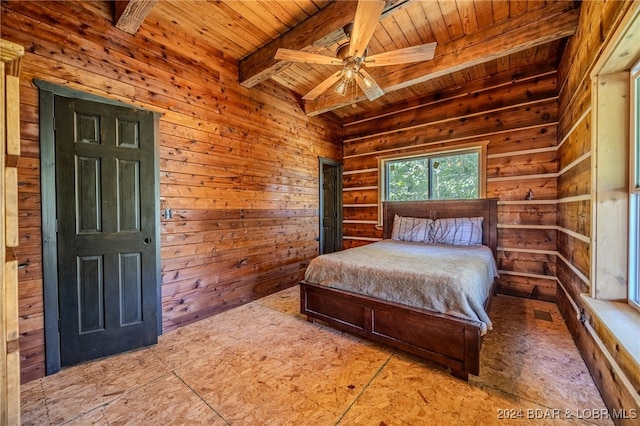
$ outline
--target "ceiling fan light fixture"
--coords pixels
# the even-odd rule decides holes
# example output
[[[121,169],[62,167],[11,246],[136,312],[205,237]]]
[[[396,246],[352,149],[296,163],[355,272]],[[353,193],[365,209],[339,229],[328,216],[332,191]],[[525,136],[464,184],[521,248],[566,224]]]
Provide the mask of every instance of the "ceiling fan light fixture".
[[[353,69],[349,68],[348,67],[345,71],[344,79],[348,81],[352,81],[355,76],[355,73]]]
[[[335,88],[335,92],[343,96],[346,96],[348,85],[349,82],[344,79],[346,78],[342,78]]]
[[[364,69],[360,69],[357,74],[355,79],[358,85],[364,93],[369,100],[372,101],[383,95],[385,93],[383,91],[377,83]]]
[[[359,74],[360,66],[360,61],[352,59],[347,61],[344,66],[343,73],[343,78],[348,82],[353,81],[356,75]]]
[[[372,88],[374,84],[374,82],[368,77],[359,72],[359,76],[362,78],[364,85],[368,88]]]

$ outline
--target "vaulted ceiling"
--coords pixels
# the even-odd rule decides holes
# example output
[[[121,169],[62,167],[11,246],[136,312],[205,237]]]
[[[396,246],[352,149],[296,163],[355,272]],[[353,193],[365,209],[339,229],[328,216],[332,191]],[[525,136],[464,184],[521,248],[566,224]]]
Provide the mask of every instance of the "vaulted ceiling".
[[[369,44],[369,55],[436,41],[435,57],[431,61],[373,68],[368,70],[385,92],[384,96],[370,102],[360,91],[342,96],[329,89],[312,101],[300,100],[306,113],[310,115],[332,112],[347,122],[370,111],[409,103],[413,100],[471,81],[498,74],[513,75],[528,67],[556,67],[565,39],[576,31],[579,13],[577,3],[565,1],[457,0],[388,0]],[[357,1],[299,0],[265,1],[232,0],[228,1],[178,1],[133,0],[116,2],[117,25],[128,26],[132,33],[141,22],[158,22],[178,26],[183,31],[221,50],[239,62],[239,82],[246,87],[252,87],[264,80],[271,79],[295,92],[300,98],[336,71],[334,66],[279,61],[274,59],[275,52],[280,47],[334,56],[338,46],[347,40],[343,27],[354,20]]]

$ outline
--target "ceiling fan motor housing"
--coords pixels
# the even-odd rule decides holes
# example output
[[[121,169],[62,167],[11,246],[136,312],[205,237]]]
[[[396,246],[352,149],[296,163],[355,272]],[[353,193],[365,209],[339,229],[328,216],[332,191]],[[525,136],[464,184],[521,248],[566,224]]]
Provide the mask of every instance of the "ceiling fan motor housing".
[[[348,40],[340,44],[336,50],[336,57],[342,60],[347,60],[348,56],[349,47],[352,34],[353,27],[353,23],[348,23],[342,28]],[[367,53],[368,47],[364,53],[361,57],[361,59],[364,59]]]

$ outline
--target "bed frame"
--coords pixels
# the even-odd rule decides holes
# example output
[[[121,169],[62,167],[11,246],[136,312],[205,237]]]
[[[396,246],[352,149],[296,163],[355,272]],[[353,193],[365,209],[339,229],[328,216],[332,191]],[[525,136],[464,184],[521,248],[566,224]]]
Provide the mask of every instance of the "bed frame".
[[[311,322],[320,320],[334,327],[402,350],[450,368],[453,376],[468,381],[468,374],[478,375],[482,340],[479,322],[461,319],[410,306],[301,281],[300,286],[301,313]],[[404,216],[436,218],[483,216],[483,243],[492,249],[495,257],[497,246],[497,199],[478,199],[473,200],[420,201],[416,202],[383,202],[384,226],[383,234],[385,239],[390,238],[394,215]],[[485,308],[489,313],[491,298],[495,291],[495,281],[485,304]]]

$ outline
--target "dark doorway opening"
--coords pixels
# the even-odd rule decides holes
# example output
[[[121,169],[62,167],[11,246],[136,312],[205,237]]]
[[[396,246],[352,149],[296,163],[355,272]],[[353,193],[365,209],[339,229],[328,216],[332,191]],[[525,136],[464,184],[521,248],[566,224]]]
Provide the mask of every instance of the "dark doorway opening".
[[[342,224],[342,164],[334,160],[324,158],[320,158],[319,164],[320,184],[320,211],[319,215],[320,219],[320,254],[329,253],[342,250],[342,241],[343,237]]]

